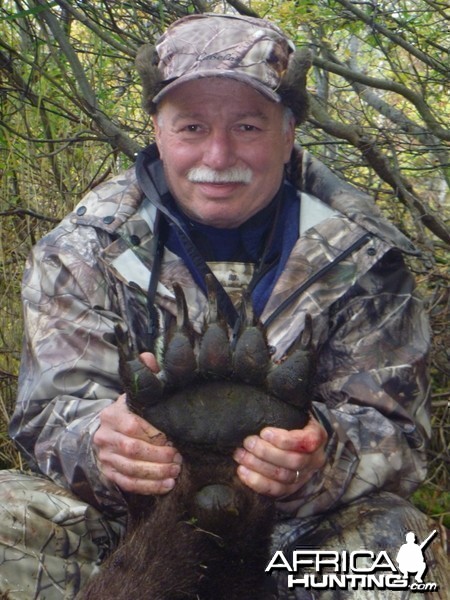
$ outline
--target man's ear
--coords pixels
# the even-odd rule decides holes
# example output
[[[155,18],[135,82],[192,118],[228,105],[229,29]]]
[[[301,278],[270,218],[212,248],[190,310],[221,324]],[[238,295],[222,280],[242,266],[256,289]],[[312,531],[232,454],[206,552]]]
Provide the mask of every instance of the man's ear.
[[[159,153],[160,155],[161,160],[162,158],[162,154],[163,154],[162,150],[161,135],[160,116],[156,112],[152,117],[154,132],[155,138],[155,142],[158,148]]]
[[[295,142],[295,137],[296,119],[293,114],[288,123],[284,125],[285,129],[284,133],[285,137],[285,144],[284,161],[285,165],[290,159]]]

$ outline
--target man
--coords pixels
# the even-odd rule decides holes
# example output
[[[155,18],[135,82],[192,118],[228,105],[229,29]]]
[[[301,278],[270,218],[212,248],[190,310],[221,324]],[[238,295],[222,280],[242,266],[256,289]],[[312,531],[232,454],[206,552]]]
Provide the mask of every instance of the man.
[[[307,61],[278,28],[263,20],[233,16],[195,15],[176,22],[158,42],[155,53],[146,47],[137,58],[144,89],[144,105],[154,116],[156,142],[138,154],[136,167],[93,190],[73,212],[35,247],[25,273],[23,291],[26,331],[17,407],[11,423],[11,433],[37,475],[4,473],[0,485],[0,540],[0,588],[9,589],[12,598],[71,598],[95,570],[123,530],[124,493],[165,494],[175,487],[184,459],[151,424],[128,412],[119,376],[114,327],[118,322],[127,330],[144,365],[157,372],[161,340],[176,311],[172,286],[175,281],[183,286],[193,327],[200,332],[206,311],[205,274],[211,271],[223,288],[220,303],[231,329],[244,287],[250,290],[255,313],[265,325],[275,361],[283,357],[302,330],[307,312],[311,315],[317,355],[317,377],[313,417],[304,430],[263,429],[259,435],[248,437],[234,454],[239,478],[252,489],[275,498],[280,515],[272,546],[288,554],[298,547],[397,550],[405,531],[412,529],[421,537],[430,529],[424,517],[403,499],[417,487],[425,475],[425,441],[429,431],[426,358],[429,347],[429,327],[402,255],[416,252],[408,240],[381,217],[367,197],[335,178],[326,168],[294,145],[294,126],[306,117],[307,99],[305,84]],[[286,571],[276,571],[279,598],[312,598],[309,589],[288,589]]]
[[[415,580],[419,583],[423,583],[423,577],[427,567],[426,562],[424,561],[422,548],[415,540],[415,536],[414,532],[408,532],[406,535],[406,543],[401,546],[397,555],[396,560],[399,566],[399,568],[405,578],[408,579],[410,573],[415,573]]]

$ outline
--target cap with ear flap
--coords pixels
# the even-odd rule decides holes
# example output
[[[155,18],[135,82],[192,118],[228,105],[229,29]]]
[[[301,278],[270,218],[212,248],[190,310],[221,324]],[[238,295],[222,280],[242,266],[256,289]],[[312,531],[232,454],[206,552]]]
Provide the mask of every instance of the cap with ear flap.
[[[185,82],[207,77],[229,78],[240,81],[251,86],[271,101],[280,102],[292,110],[297,123],[304,121],[308,108],[308,95],[306,89],[306,76],[311,64],[311,53],[306,50],[295,51],[295,46],[277,26],[263,19],[232,15],[201,14],[184,17],[171,25],[154,46],[146,45],[139,50],[136,59],[136,66],[142,81],[143,89],[143,107],[151,114],[155,112],[158,104],[168,92]]]

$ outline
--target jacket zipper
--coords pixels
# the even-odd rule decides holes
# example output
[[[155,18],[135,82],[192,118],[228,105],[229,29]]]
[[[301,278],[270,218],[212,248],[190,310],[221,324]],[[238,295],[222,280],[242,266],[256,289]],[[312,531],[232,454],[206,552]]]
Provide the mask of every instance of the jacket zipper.
[[[327,273],[338,264],[347,258],[351,254],[365,245],[374,237],[369,233],[365,233],[365,234],[352,243],[348,248],[326,265],[319,270],[307,280],[277,307],[272,314],[268,317],[264,323],[265,328],[269,327],[272,323],[281,313],[285,311],[290,304],[295,300],[307,289]]]

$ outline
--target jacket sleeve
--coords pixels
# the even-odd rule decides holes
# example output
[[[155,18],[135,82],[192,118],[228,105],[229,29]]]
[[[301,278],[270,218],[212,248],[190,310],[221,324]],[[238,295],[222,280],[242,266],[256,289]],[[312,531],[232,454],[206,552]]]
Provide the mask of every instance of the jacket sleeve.
[[[380,490],[390,491],[407,497],[426,476],[426,443],[431,431],[429,416],[429,387],[427,361],[430,343],[429,325],[423,304],[416,292],[414,278],[406,268],[399,252],[391,250],[338,301],[331,307],[327,333],[318,353],[315,409],[329,429],[328,461],[324,470],[315,474],[311,481],[296,494],[278,503],[281,510],[303,516],[315,514]]]
[[[113,327],[119,318],[117,308],[113,306],[113,294],[98,263],[100,245],[96,231],[89,227],[76,228],[67,221],[48,235],[33,249],[26,266],[23,282],[24,338],[17,405],[10,425],[10,433],[34,470],[39,471],[94,505],[121,511],[123,502],[119,489],[110,487],[99,471],[91,442],[99,423],[98,416],[100,411],[115,400],[121,392],[118,370],[117,349],[114,344]]]

